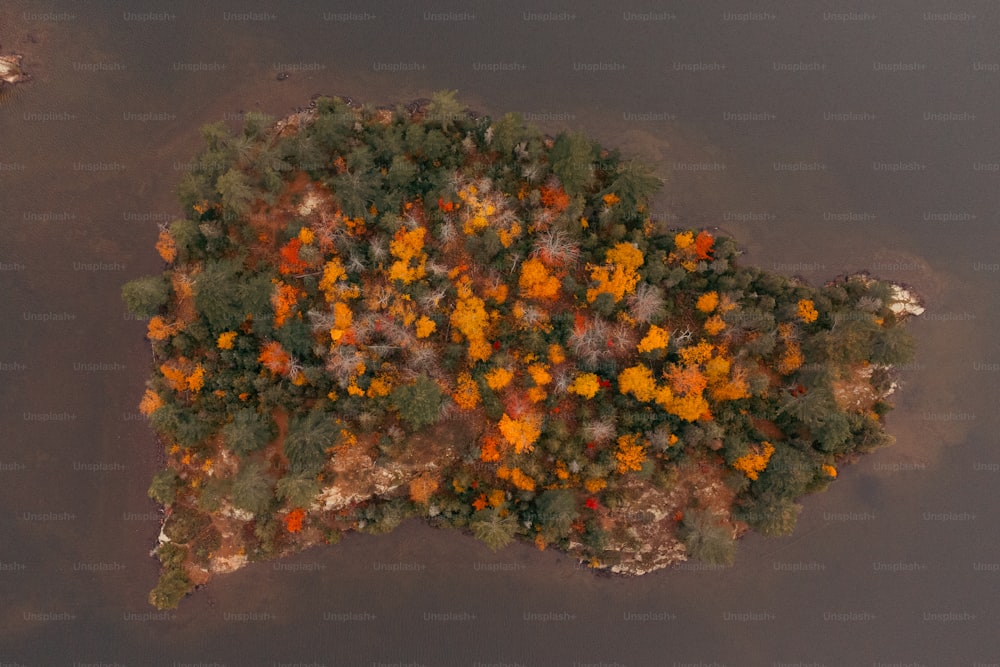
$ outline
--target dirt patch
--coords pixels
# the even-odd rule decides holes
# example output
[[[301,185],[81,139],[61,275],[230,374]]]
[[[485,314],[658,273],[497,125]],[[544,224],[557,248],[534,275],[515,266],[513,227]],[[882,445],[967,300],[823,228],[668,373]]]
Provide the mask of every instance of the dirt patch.
[[[614,564],[594,564],[618,574],[640,575],[688,560],[687,550],[676,534],[686,508],[697,507],[719,517],[724,522],[731,525],[730,512],[735,496],[734,491],[725,484],[723,467],[703,459],[680,464],[672,483],[663,487],[654,485],[651,481],[638,478],[631,479],[624,487],[624,502],[613,510],[605,509],[599,512],[602,526],[612,537],[606,547],[607,551],[616,552],[620,557]],[[583,544],[574,543],[568,548],[571,554],[583,557]],[[738,532],[734,524],[734,535]]]

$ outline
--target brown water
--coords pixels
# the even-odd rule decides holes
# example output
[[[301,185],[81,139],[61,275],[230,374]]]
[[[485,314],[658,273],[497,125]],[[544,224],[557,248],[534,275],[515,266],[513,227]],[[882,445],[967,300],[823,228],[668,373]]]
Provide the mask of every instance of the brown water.
[[[1000,663],[996,595],[1000,590],[996,395],[1000,358],[993,334],[998,303],[997,202],[1000,137],[996,131],[1000,82],[996,3],[968,1],[956,10],[925,3],[739,3],[679,1],[664,9],[648,4],[573,3],[572,7],[485,2],[441,5],[429,13],[405,3],[262,5],[200,3],[39,3],[16,0],[0,8],[0,46],[23,52],[36,79],[0,105],[0,323],[0,665],[149,664],[506,665],[965,665]],[[669,184],[656,206],[656,215],[726,229],[748,249],[745,260],[820,282],[862,268],[911,285],[927,299],[928,314],[911,325],[920,347],[888,423],[899,442],[847,469],[827,493],[807,499],[797,532],[787,539],[746,538],[733,569],[719,571],[690,567],[631,580],[595,576],[554,553],[516,545],[494,555],[470,538],[411,522],[386,537],[350,536],[339,545],[219,578],[172,614],[154,615],[145,598],[158,569],[147,555],[157,533],[156,508],[144,497],[156,446],[135,408],[147,370],[144,324],[124,318],[118,288],[125,279],[158,270],[156,224],[178,213],[172,190],[197,147],[199,125],[251,109],[282,115],[320,91],[381,103],[418,97],[453,87],[475,108],[493,114],[519,109],[549,131],[572,126],[656,162]],[[915,71],[887,72],[896,62],[925,66]]]

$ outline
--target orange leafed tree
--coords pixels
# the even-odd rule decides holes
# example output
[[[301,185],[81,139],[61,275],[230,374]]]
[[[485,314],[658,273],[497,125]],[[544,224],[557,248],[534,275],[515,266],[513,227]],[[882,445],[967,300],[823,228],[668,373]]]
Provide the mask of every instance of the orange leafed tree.
[[[542,186],[540,192],[542,204],[547,208],[551,209],[555,213],[560,213],[568,207],[569,203],[569,197],[561,186],[554,187]]]
[[[665,408],[669,413],[673,414],[686,421],[692,422],[703,418],[710,417],[709,406],[707,402],[699,392],[685,395],[673,397]]]
[[[480,457],[483,462],[497,462],[502,458],[504,446],[496,436],[485,436],[482,441],[480,449]]]
[[[485,378],[488,386],[495,391],[501,390],[509,384],[513,378],[513,373],[505,367],[497,367],[486,373]]]
[[[726,325],[724,320],[719,315],[713,315],[707,319],[704,325],[704,328],[707,334],[711,336],[715,336],[725,329]]]
[[[334,303],[332,309],[334,317],[334,321],[333,326],[330,332],[332,342],[338,342],[342,341],[349,330],[353,321],[353,313],[348,304],[339,301]]]
[[[667,379],[673,392],[679,394],[700,394],[707,386],[708,382],[701,371],[697,366],[681,366],[673,364],[667,374]]]
[[[162,259],[169,264],[175,260],[177,255],[177,249],[174,239],[168,230],[162,229],[160,233],[155,247]]]
[[[534,479],[524,473],[517,467],[509,468],[501,466],[497,471],[497,478],[509,480],[516,488],[526,491],[534,491],[536,487],[536,483]]]
[[[417,321],[415,326],[416,328],[416,334],[418,338],[425,338],[431,335],[436,330],[436,322],[425,315],[421,315]]]
[[[541,420],[537,415],[527,414],[517,419],[513,419],[505,412],[499,423],[499,428],[506,441],[512,445],[517,454],[532,451],[534,443],[541,434]]]
[[[558,278],[550,274],[542,260],[537,258],[531,258],[523,261],[519,281],[519,287],[522,294],[528,298],[539,299],[554,299],[558,297],[560,286],[560,282]]]
[[[183,356],[178,358],[169,360],[161,365],[159,369],[168,384],[173,390],[178,392],[186,390],[188,386],[187,378],[188,374],[188,370],[192,368],[190,361]]]
[[[323,269],[323,274],[318,286],[324,293],[326,301],[334,301],[338,296],[338,282],[342,281],[346,279],[346,270],[339,258],[335,257],[326,262]]]
[[[716,291],[712,291],[701,295],[698,299],[696,304],[696,308],[703,313],[710,313],[715,309],[719,302],[719,297]]]
[[[414,502],[422,504],[428,503],[433,493],[438,489],[439,484],[433,473],[425,472],[412,479],[409,485],[410,499]]]
[[[297,533],[301,531],[303,527],[303,523],[306,515],[304,510],[300,508],[296,508],[290,512],[285,518],[285,522],[286,530],[290,533]]]
[[[711,255],[714,243],[714,238],[708,231],[701,231],[694,240],[694,252],[696,257],[701,260],[706,260],[711,259]]]
[[[787,339],[784,343],[784,349],[778,361],[777,368],[778,372],[783,375],[788,375],[792,373],[800,367],[804,361],[804,357],[797,342]]]
[[[290,372],[291,366],[291,356],[278,341],[270,341],[264,345],[258,359],[267,369],[276,374],[281,375],[286,375]]]
[[[205,369],[201,364],[197,364],[197,365],[190,375],[187,376],[186,381],[188,387],[191,391],[197,393],[204,387]]]
[[[711,343],[703,340],[696,344],[687,346],[678,352],[684,364],[689,365],[694,365],[706,362],[711,358],[714,347]]]
[[[456,404],[460,408],[464,410],[472,410],[477,406],[481,399],[477,383],[466,370],[458,374],[456,385],[456,389],[452,396]]]
[[[149,320],[147,327],[147,337],[151,340],[164,340],[172,336],[180,331],[182,327],[179,322],[167,323],[162,316],[156,315]]]
[[[139,405],[140,413],[145,416],[149,416],[163,405],[163,401],[159,394],[147,388]]]
[[[221,350],[229,350],[233,348],[237,333],[236,331],[229,331],[219,334],[217,340],[217,347]]]
[[[299,298],[305,294],[305,293],[293,286],[279,280],[271,297],[271,302],[275,313],[274,320],[274,324],[279,327],[283,325],[291,314],[298,302]]]

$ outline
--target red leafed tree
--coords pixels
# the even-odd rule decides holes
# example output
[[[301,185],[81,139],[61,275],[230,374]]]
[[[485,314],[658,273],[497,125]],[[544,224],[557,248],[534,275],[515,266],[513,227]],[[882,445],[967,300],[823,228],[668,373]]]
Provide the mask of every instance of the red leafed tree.
[[[299,251],[302,245],[302,241],[297,237],[292,239],[288,242],[280,249],[279,253],[281,260],[279,267],[279,272],[284,275],[302,273],[307,270],[310,265],[299,256]]]

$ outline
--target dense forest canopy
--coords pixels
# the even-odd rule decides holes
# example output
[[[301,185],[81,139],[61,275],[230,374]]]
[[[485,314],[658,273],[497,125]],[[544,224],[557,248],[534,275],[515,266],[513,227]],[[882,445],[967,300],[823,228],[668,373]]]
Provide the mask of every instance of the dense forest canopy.
[[[638,574],[692,556],[716,563],[732,563],[735,538],[749,527],[769,535],[791,532],[802,495],[826,488],[847,458],[888,442],[882,426],[893,366],[910,360],[913,343],[900,325],[898,287],[866,277],[853,276],[819,288],[738,263],[736,242],[709,230],[670,229],[650,217],[649,200],[661,184],[650,169],[573,132],[547,137],[513,113],[496,120],[471,114],[447,91],[425,103],[390,109],[353,106],[338,98],[319,98],[313,109],[277,122],[251,115],[238,133],[220,123],[203,127],[204,149],[178,188],[185,216],[162,228],[156,247],[166,266],[161,274],[132,280],[122,290],[130,311],[147,317],[155,367],[140,405],[165,446],[168,464],[154,479],[149,494],[168,509],[158,552],[164,571],[150,602],[168,608],[212,573],[337,538],[344,530],[388,531],[409,515],[468,530],[495,550],[518,538],[563,549],[593,566]]]

